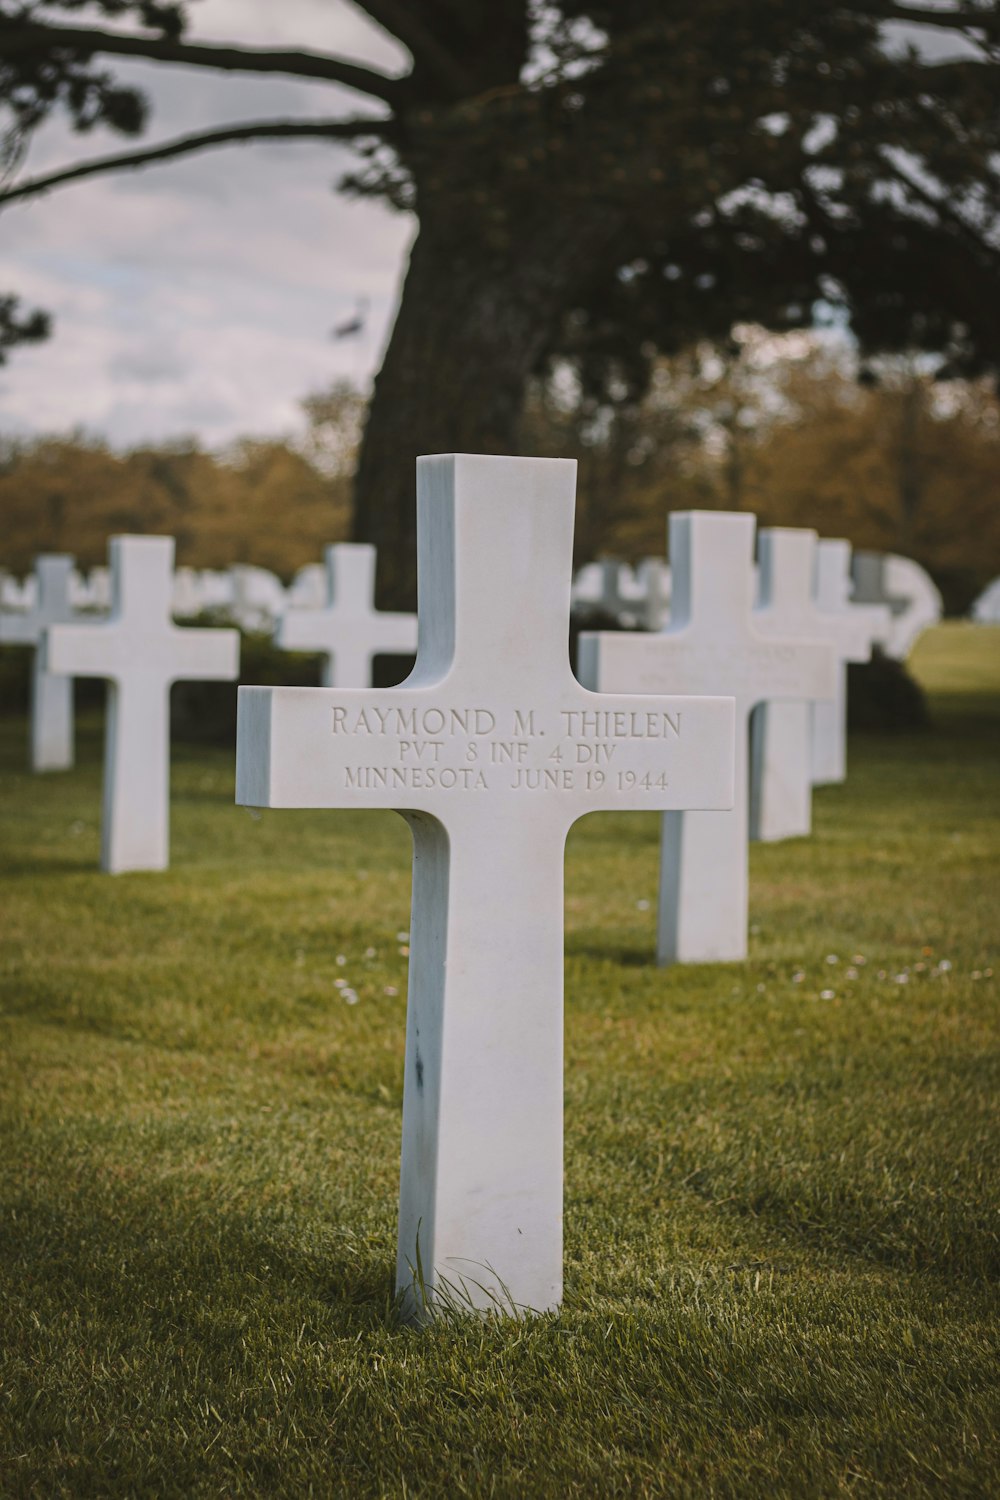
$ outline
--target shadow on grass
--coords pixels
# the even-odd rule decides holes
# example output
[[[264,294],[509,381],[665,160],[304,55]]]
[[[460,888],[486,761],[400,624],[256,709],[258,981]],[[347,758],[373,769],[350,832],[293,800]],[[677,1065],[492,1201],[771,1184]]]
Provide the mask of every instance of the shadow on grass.
[[[654,941],[638,946],[629,945],[610,939],[603,941],[590,930],[586,939],[567,935],[565,946],[565,955],[567,959],[591,960],[597,963],[633,969],[648,969],[655,964]]]
[[[98,865],[95,859],[80,858],[74,861],[63,856],[47,859],[42,855],[35,859],[29,860],[3,860],[2,877],[29,878],[38,876],[67,875],[85,876],[98,873]]]
[[[220,1361],[220,1374],[231,1364],[236,1344],[251,1327],[278,1343],[304,1329],[324,1339],[356,1338],[360,1332],[394,1330],[398,1325],[393,1296],[393,1264],[384,1246],[332,1223],[300,1218],[286,1210],[261,1208],[243,1213],[222,1208],[203,1184],[162,1181],[150,1187],[120,1175],[127,1169],[72,1163],[72,1181],[30,1182],[9,1205],[0,1224],[0,1285],[7,1281],[5,1301],[12,1322],[33,1307],[53,1321],[69,1314],[114,1337],[126,1330],[134,1342],[195,1342],[206,1362]]]

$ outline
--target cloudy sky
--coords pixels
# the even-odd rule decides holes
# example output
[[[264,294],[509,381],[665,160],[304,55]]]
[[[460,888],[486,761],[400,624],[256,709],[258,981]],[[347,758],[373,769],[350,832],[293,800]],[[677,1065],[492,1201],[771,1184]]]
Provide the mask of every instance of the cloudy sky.
[[[287,433],[300,425],[299,399],[344,374],[362,383],[377,368],[393,314],[414,222],[374,202],[354,203],[335,194],[333,185],[352,158],[337,145],[291,142],[246,145],[67,187],[45,198],[13,205],[0,215],[0,292],[12,291],[55,314],[56,336],[44,345],[17,351],[0,375],[0,434],[53,432],[82,427],[122,445],[185,435],[219,446],[239,434]],[[146,142],[253,118],[351,114],[370,106],[356,93],[288,78],[259,78],[110,59],[115,74],[145,88],[154,108]],[[191,5],[193,39],[304,47],[355,58],[390,72],[406,71],[408,54],[347,0],[196,0]],[[130,145],[108,131],[81,138],[57,121],[38,134],[24,171],[31,175]],[[921,27],[897,27],[893,36],[938,56],[968,49],[965,41]],[[330,330],[351,315],[363,298],[369,307],[364,337],[334,342]]]
[[[333,185],[351,158],[341,147],[309,142],[246,145],[66,187],[42,199],[13,205],[0,216],[0,286],[55,314],[55,337],[41,346],[16,351],[0,376],[0,433],[40,433],[82,427],[122,445],[193,433],[212,446],[238,435],[289,432],[299,426],[298,400],[342,374],[362,381],[376,369],[395,305],[414,222],[377,204],[352,202],[334,194]],[[359,94],[286,78],[257,78],[111,59],[115,74],[145,88],[153,107],[144,143],[224,123],[257,118],[352,114],[366,106]],[[193,39],[301,46],[351,57],[393,72],[406,70],[408,54],[345,0],[201,0],[191,8]],[[130,145],[107,131],[80,138],[56,123],[37,136],[24,171],[30,175]],[[370,304],[364,337],[334,342],[329,332],[366,297]]]

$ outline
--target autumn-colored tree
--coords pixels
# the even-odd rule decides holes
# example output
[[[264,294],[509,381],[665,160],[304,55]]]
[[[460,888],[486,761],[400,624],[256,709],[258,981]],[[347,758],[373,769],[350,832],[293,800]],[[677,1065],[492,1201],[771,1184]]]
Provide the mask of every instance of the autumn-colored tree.
[[[68,551],[85,567],[105,562],[108,536],[118,531],[175,535],[178,564],[224,569],[239,561],[269,567],[287,580],[303,564],[320,561],[325,544],[347,538],[349,521],[349,485],[320,472],[305,455],[284,442],[244,440],[220,459],[193,445],[143,447],[120,456],[98,441],[73,436],[6,445],[0,456],[0,509],[5,525],[4,565],[13,571],[27,571],[38,551]]]
[[[130,152],[8,188],[7,200],[98,171],[161,160],[237,140],[304,137],[354,142],[359,166],[341,186],[411,208],[420,218],[401,305],[366,425],[355,487],[354,535],[379,544],[387,599],[412,603],[414,581],[413,459],[420,450],[515,451],[527,384],[554,357],[573,359],[586,390],[620,379],[641,386],[658,354],[677,352],[697,338],[723,339],[737,320],[779,329],[807,325],[816,302],[837,306],[866,350],[947,349],[954,369],[969,373],[1000,359],[1000,279],[993,231],[998,201],[1000,17],[995,0],[957,0],[931,6],[904,0],[774,0],[752,6],[740,0],[357,0],[361,9],[408,48],[413,66],[397,78],[329,54],[195,43],[184,36],[189,5],[148,0],[95,0],[87,6],[129,29],[53,23],[83,10],[81,0],[0,0],[0,88],[16,143],[59,108],[82,130],[98,120],[134,134],[145,124],[145,103],[135,89],[122,87],[99,59],[121,56],[244,73],[282,73],[349,88],[367,101],[359,115],[311,120],[257,120]],[[920,51],[901,44],[901,22],[938,44]]]
[[[658,362],[649,389],[637,402],[610,402],[601,408],[562,378],[555,392],[542,393],[528,406],[539,451],[571,453],[579,458],[581,495],[602,494],[606,475],[611,474],[610,499],[585,511],[585,559],[606,552],[632,560],[664,552],[666,512],[692,507],[752,510],[763,524],[813,527],[824,535],[845,536],[857,546],[912,555],[935,576],[951,609],[964,610],[976,592],[1000,572],[1000,402],[990,381],[937,381],[930,362],[899,357],[860,364],[846,340],[794,333],[776,337],[756,326],[739,326],[723,349],[704,344]]]

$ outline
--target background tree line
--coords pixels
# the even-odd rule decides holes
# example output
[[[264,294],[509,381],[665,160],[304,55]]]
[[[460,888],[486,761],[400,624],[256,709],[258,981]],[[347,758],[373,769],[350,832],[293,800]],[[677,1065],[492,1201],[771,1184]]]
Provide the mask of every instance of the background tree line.
[[[951,610],[961,611],[1000,570],[1000,403],[987,381],[935,381],[927,362],[899,357],[859,366],[842,340],[797,334],[771,336],[755,325],[742,325],[724,346],[704,344],[656,361],[652,379],[639,396],[623,388],[588,396],[569,365],[532,384],[520,434],[520,451],[574,457],[579,461],[577,562],[608,554],[631,560],[664,553],[666,511],[691,507],[753,510],[764,523],[810,526],[868,548],[901,551],[921,561],[935,577]],[[301,566],[319,559],[323,545],[350,535],[351,485],[366,408],[364,395],[340,381],[304,401],[304,432],[293,440],[244,438],[223,453],[212,453],[190,441],[117,453],[102,441],[79,434],[0,443],[0,510],[5,522],[4,566],[25,571],[39,550],[67,550],[88,567],[104,560],[107,535],[118,530],[175,534],[180,564],[221,568],[243,561],[270,568],[287,580]]]

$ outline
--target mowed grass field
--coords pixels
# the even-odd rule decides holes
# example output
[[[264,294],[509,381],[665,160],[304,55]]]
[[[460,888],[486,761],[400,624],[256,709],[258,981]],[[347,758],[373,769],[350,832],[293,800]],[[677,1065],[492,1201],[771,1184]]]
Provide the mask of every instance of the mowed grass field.
[[[36,779],[24,774],[24,721],[3,724],[0,758],[0,1496],[686,1497],[987,1496],[1000,1493],[998,918],[1000,892],[1000,629],[947,624],[922,639],[913,666],[931,694],[935,725],[928,733],[853,740],[848,785],[819,791],[813,839],[752,850],[750,962],[660,971],[652,965],[658,830],[654,815],[587,818],[570,839],[566,908],[566,1300],[559,1315],[407,1329],[394,1317],[392,1287],[401,1111],[410,835],[394,814],[249,813],[232,805],[233,756],[178,747],[173,764],[173,870],[111,879],[97,874],[100,725],[83,726],[78,771]]]

